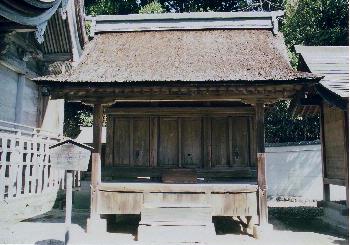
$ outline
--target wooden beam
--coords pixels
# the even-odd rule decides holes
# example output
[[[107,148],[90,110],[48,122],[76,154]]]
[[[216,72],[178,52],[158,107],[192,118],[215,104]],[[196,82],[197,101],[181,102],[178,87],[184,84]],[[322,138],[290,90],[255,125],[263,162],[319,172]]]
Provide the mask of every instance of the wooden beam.
[[[323,178],[323,183],[329,185],[331,184],[332,185],[345,186],[345,182],[347,181],[341,179],[325,178]]]

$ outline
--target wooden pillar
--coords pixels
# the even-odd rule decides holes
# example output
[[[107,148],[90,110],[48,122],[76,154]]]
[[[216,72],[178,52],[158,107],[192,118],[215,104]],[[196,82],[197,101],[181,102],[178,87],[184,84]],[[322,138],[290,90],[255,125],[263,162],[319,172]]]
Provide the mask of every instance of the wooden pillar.
[[[98,186],[101,181],[101,142],[103,118],[103,109],[101,104],[95,104],[93,111],[93,146],[94,148],[92,156],[91,180],[91,215],[92,217],[96,216],[97,212],[98,200],[97,202],[98,195],[97,190],[98,192]]]
[[[321,148],[321,152],[322,166],[322,170],[323,190],[323,200],[326,201],[330,201],[330,186],[328,183],[324,183],[324,178],[327,178],[326,167],[326,155],[325,144],[324,125],[324,103],[322,103],[320,107],[320,130]]]
[[[257,157],[258,187],[258,193],[259,221],[259,225],[263,225],[268,223],[268,218],[267,195],[266,175],[265,156],[265,145],[264,122],[264,103],[258,102],[255,108],[256,123],[256,127]]]
[[[346,196],[346,205],[349,209],[349,113],[349,107],[347,104],[347,109],[348,110],[344,111],[344,122],[345,146],[345,159],[346,169],[345,178]]]
[[[103,114],[103,109],[102,104],[94,104],[93,113],[93,145],[94,149],[93,152],[96,153],[101,153],[102,143],[101,145],[102,139],[102,134]]]

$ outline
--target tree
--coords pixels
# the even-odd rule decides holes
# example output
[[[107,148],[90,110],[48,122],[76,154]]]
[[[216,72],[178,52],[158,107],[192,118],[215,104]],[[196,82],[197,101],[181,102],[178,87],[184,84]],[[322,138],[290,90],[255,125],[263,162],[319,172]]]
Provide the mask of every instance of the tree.
[[[160,13],[164,13],[165,11],[162,5],[157,1],[152,1],[154,2],[151,2],[140,8],[142,9],[139,10],[139,14],[151,14]]]
[[[302,141],[313,141],[318,140],[320,135],[319,118],[318,116],[310,117],[292,117],[290,112],[288,111],[289,105],[289,101],[279,101],[272,107],[267,110],[265,116],[265,141],[268,143],[301,142]]]

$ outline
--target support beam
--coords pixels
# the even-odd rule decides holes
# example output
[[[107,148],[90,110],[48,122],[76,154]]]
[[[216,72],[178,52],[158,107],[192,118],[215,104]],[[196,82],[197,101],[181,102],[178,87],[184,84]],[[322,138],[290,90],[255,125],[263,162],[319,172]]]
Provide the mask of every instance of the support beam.
[[[93,145],[94,149],[93,152],[96,153],[101,153],[102,145],[102,140],[101,136],[102,136],[103,113],[103,109],[102,104],[94,104],[93,113]]]
[[[98,213],[98,195],[99,185],[101,182],[101,146],[102,146],[101,142],[103,118],[103,109],[102,104],[94,104],[93,115],[93,146],[94,148],[92,156],[92,160],[91,183],[91,201],[90,218],[87,222],[87,232],[91,233],[98,232],[96,233],[102,232],[106,232],[107,225],[105,220],[101,219]]]
[[[256,136],[257,150],[258,154],[257,155],[258,181],[259,213],[259,222],[260,226],[268,223],[268,218],[267,195],[266,175],[265,156],[265,144],[264,121],[264,103],[258,101],[255,106],[256,128]]]

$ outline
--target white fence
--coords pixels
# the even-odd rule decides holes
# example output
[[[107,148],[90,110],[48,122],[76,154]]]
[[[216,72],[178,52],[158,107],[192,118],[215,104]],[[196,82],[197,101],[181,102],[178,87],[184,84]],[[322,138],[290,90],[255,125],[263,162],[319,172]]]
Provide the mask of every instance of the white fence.
[[[65,184],[65,172],[51,167],[49,146],[62,140],[62,137],[21,125],[0,121],[0,221],[5,221],[9,219],[19,220],[31,217],[47,211],[51,209],[56,198],[57,192],[60,188],[63,189]],[[76,172],[74,183],[79,185],[80,174]]]

